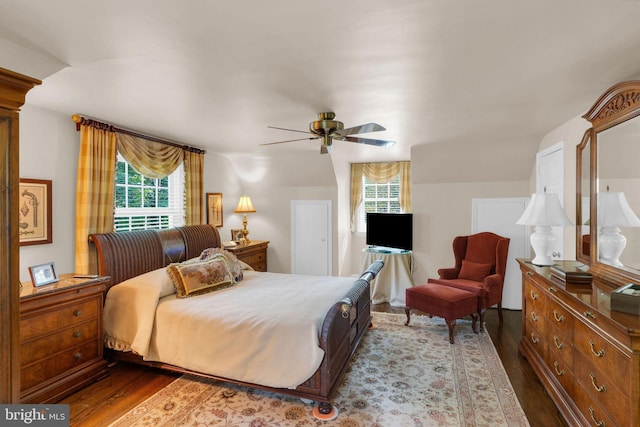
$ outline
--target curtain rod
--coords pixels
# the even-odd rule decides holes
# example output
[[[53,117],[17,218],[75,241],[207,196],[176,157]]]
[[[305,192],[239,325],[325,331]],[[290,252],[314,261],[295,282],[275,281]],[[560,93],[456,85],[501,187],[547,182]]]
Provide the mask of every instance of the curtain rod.
[[[187,151],[205,155],[206,151],[202,149],[162,139],[130,130],[117,127],[111,124],[102,122],[97,120],[83,117],[75,113],[71,118],[76,124],[76,130],[79,131],[81,125],[85,125],[115,132],[126,134],[164,144],[181,148]]]

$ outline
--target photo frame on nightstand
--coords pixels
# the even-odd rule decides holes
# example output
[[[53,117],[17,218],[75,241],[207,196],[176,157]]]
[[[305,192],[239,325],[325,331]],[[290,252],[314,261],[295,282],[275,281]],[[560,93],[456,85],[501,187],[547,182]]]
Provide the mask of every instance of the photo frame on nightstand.
[[[241,229],[231,229],[231,240],[237,243],[243,238],[243,230]]]
[[[57,282],[58,280],[58,275],[57,275],[54,262],[47,263],[41,264],[29,267],[29,271],[32,283],[34,287],[41,286]]]

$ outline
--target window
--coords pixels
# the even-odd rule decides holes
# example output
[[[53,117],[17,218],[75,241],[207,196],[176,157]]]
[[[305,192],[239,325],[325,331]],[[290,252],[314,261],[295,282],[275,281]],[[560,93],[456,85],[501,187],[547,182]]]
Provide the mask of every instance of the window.
[[[398,175],[387,182],[381,183],[374,182],[364,175],[362,185],[363,190],[362,195],[363,199],[358,209],[357,218],[357,232],[366,232],[366,213],[372,212],[383,213],[403,213],[399,202],[400,188],[400,176]]]
[[[119,153],[115,177],[115,208],[114,231],[127,231],[145,229],[161,229],[175,227],[184,225],[185,220],[184,195],[184,171],[182,163],[171,175],[161,179],[148,178],[139,173],[125,161]]]

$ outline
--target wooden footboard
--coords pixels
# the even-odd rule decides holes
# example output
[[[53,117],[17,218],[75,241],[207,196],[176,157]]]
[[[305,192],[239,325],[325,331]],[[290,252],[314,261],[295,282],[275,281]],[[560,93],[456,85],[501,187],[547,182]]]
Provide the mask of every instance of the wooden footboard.
[[[105,349],[105,355],[111,359],[137,363],[172,371],[195,375],[315,400],[326,407],[330,402],[340,384],[359,343],[371,324],[370,283],[384,265],[382,261],[376,261],[357,279],[344,297],[330,308],[325,318],[320,335],[320,346],[325,352],[324,358],[319,368],[313,376],[295,389],[277,389],[256,384],[246,383],[210,375],[159,362],[149,362],[130,352],[122,352]],[[167,265],[172,262],[180,262],[199,255],[203,249],[220,246],[220,239],[216,228],[206,225],[182,227],[170,230],[99,234],[89,236],[96,246],[98,255],[99,274],[111,276],[113,285],[138,275]]]

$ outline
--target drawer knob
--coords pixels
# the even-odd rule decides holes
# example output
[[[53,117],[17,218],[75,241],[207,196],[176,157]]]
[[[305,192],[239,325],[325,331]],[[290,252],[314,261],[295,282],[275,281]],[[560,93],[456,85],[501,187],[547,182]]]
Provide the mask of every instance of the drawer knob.
[[[548,286],[548,291],[554,293],[558,292],[557,291],[557,289],[555,287],[551,286],[549,288]]]
[[[598,427],[605,427],[606,424],[604,420],[597,420],[595,417],[595,412],[592,406],[589,406],[589,410],[592,420],[595,424]]]
[[[80,352],[76,352],[78,353],[75,353],[73,357],[74,357],[75,360],[80,360],[83,356],[84,355]]]
[[[75,338],[79,338],[82,337],[82,332],[78,331],[77,331],[73,333],[73,337]]]
[[[596,317],[594,313],[593,315],[593,313],[589,311],[585,311],[583,314],[585,317],[594,319],[595,321]]]
[[[558,367],[558,362],[556,361],[554,361],[554,368],[558,376],[563,376],[565,372],[564,370],[559,370]]]
[[[530,292],[531,299],[533,300],[537,300],[539,297],[539,295],[534,293],[532,289]]]
[[[564,319],[564,315],[562,315],[558,316],[558,312],[554,309],[553,312],[554,319],[558,322],[562,322]]]
[[[595,349],[595,344],[592,339],[589,342],[591,351],[593,354],[595,356],[601,358],[599,357],[603,357],[606,355],[606,351],[603,349],[600,350],[596,352]]]
[[[555,346],[559,349],[562,349],[564,346],[565,345],[561,342],[559,342],[558,336],[554,335],[554,342]]]
[[[539,338],[535,336],[533,332],[531,334],[531,339],[534,344],[538,344],[539,342]]]
[[[600,386],[597,385],[596,382],[595,374],[594,373],[590,373],[591,381],[593,386],[595,390],[602,393],[606,392],[606,387],[604,384]]]
[[[78,310],[80,309],[73,311],[73,316],[78,317],[80,317],[82,314],[82,310]]]

